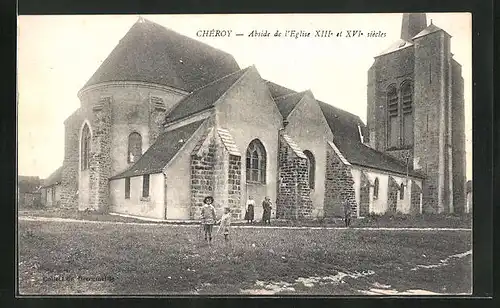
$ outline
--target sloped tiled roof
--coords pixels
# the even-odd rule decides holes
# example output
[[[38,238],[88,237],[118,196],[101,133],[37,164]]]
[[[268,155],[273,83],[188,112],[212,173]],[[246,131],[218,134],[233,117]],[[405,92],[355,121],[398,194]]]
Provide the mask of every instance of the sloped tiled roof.
[[[361,141],[359,133],[358,124],[361,128],[363,133],[365,133],[365,125],[358,116],[355,115],[326,103],[318,101],[319,105],[334,136],[335,136],[351,140]]]
[[[333,142],[329,141],[328,142],[328,143],[332,149],[333,149],[337,156],[339,156],[339,157],[343,164],[347,165],[351,165],[346,159],[343,154],[342,154],[338,148]]]
[[[249,69],[247,68],[223,77],[203,87],[196,90],[192,93],[184,98],[174,106],[172,110],[166,115],[166,122],[172,122],[176,120],[181,119],[201,111],[211,108],[220,97]]]
[[[414,40],[421,37],[425,36],[432,33],[440,31],[444,31],[444,30],[440,28],[433,24],[430,24],[429,26],[420,32],[412,38]]]
[[[38,191],[42,184],[42,183],[41,179],[37,176],[18,176],[18,188],[20,193],[33,193]]]
[[[349,163],[356,165],[397,173],[401,175],[406,175],[407,170],[406,165],[391,156],[371,148],[358,141],[350,140],[347,138],[334,138],[334,143]],[[409,168],[408,170],[408,174],[416,177],[423,178],[426,176]]]
[[[289,89],[280,85],[267,80],[265,80],[266,84],[268,87],[272,97],[275,98],[294,93],[298,93],[296,91]]]
[[[115,81],[135,81],[152,83],[169,86],[190,92],[215,80],[232,73],[240,69],[233,56],[199,41],[192,39],[152,22],[145,20],[140,20],[134,24],[89,80],[84,87],[104,82]]]
[[[43,188],[44,187],[48,187],[54,185],[60,184],[62,180],[62,166],[61,166],[50,175],[44,182]]]
[[[285,120],[298,103],[304,96],[305,92],[301,92],[299,93],[293,93],[282,96],[279,97],[274,99],[283,118]]]
[[[294,152],[298,157],[305,158],[307,159],[307,157],[303,152],[301,148],[295,143],[291,137],[285,134],[283,134],[283,138]]]
[[[227,129],[218,128],[217,131],[222,141],[222,142],[227,150],[231,155],[240,156],[241,156],[241,152],[239,150],[233,137]]]
[[[406,41],[402,39],[399,39],[392,44],[385,50],[381,52],[381,53],[377,55],[380,56],[394,52],[408,47],[413,46],[413,43]]]
[[[113,177],[110,179],[116,179],[121,178],[138,176],[147,174],[160,173],[163,169],[171,160],[202,124],[205,120],[201,120],[161,134],[156,141],[140,158],[134,165],[124,172]]]

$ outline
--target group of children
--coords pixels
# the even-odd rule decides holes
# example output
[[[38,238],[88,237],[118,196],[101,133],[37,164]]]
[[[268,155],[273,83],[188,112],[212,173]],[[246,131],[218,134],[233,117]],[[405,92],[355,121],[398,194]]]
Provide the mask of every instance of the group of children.
[[[220,224],[217,234],[222,230],[225,241],[228,241],[229,233],[231,222],[231,211],[229,207],[226,207],[220,220],[217,220],[215,209],[214,204],[213,206],[214,201],[213,197],[209,196],[204,198],[204,203],[201,209],[201,222],[203,226],[205,240],[210,244],[212,240],[212,234],[214,224]],[[271,202],[267,196],[263,202],[264,213],[263,214],[263,222],[266,224],[270,224],[271,208]],[[351,221],[351,206],[346,200],[343,203],[345,226],[349,228]],[[254,217],[253,208],[255,203],[251,197],[246,209],[245,220],[253,223],[253,215]]]
[[[216,215],[215,208],[213,205],[214,199],[210,196],[204,198],[204,203],[201,209],[201,222],[203,226],[204,230],[204,239],[210,244],[212,240],[212,233],[214,224],[220,224],[219,228],[217,232],[223,231],[224,237],[226,241],[228,240],[230,224],[231,224],[231,213],[230,208],[226,207],[222,216],[220,220],[217,220]]]

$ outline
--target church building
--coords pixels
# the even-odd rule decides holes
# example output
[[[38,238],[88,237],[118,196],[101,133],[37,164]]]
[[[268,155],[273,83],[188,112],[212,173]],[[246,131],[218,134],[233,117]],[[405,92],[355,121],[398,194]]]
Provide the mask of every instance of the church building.
[[[143,19],[135,23],[78,94],[82,106],[65,120],[65,154],[62,168],[61,203],[67,207],[166,220],[196,220],[204,196],[213,196],[219,216],[223,207],[230,207],[235,218],[243,219],[247,200],[251,197],[256,201],[256,218],[262,214],[261,203],[266,196],[273,202],[273,217],[287,219],[311,219],[341,216],[343,202],[350,203],[354,216],[388,213],[461,212],[465,203],[465,161],[463,81],[459,65],[451,56],[449,34],[432,24],[427,27],[425,14],[404,14],[401,39],[376,58],[368,73],[368,122],[366,126],[357,116],[316,99],[310,90],[294,91],[262,78],[255,66],[240,68],[232,55]]]

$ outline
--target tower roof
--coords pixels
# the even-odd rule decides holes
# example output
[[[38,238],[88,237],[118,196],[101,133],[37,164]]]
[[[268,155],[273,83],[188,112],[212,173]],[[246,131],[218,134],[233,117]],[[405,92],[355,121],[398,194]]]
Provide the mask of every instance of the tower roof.
[[[404,13],[402,18],[401,37],[402,40],[409,41],[416,35],[427,27],[426,14],[424,13]]]
[[[427,35],[433,33],[440,31],[446,32],[444,30],[431,23],[430,25],[423,30],[417,34],[412,38],[413,40]]]
[[[141,18],[134,24],[89,80],[84,87],[104,82],[117,81],[135,81],[152,83],[169,86],[190,92],[224,76],[240,70],[239,66],[231,55],[208,45],[180,34],[150,21]]]
[[[377,57],[391,53],[408,47],[413,46],[413,43],[406,41],[402,39],[399,39],[382,52],[375,57]]]

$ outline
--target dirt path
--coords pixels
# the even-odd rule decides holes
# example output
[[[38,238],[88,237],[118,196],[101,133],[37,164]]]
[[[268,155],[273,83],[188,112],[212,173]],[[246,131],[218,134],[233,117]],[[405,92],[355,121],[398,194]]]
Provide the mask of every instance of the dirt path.
[[[353,227],[349,228],[341,227],[306,227],[274,226],[242,226],[236,225],[231,228],[244,229],[293,229],[297,230],[301,229],[314,230],[340,230],[344,229],[365,230],[399,231],[471,231],[471,229],[465,228],[425,228],[405,227],[401,228],[395,227],[390,228],[384,227]],[[66,218],[29,216],[19,216],[18,221],[35,221],[58,222],[86,223],[95,224],[133,225],[158,226],[166,226],[199,227],[199,224],[183,224],[165,223],[131,222],[102,221],[82,220]]]

